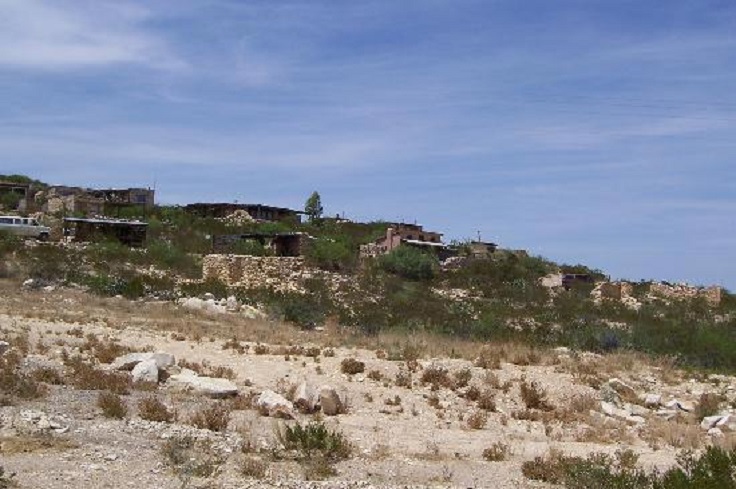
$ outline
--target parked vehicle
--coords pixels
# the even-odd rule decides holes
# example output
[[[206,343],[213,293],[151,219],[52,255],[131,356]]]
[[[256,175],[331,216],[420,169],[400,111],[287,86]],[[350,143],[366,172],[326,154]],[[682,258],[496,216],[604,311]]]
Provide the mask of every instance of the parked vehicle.
[[[36,219],[17,216],[0,216],[0,231],[5,231],[18,236],[29,238],[35,238],[41,241],[45,241],[49,239],[50,233],[50,227],[42,226]]]

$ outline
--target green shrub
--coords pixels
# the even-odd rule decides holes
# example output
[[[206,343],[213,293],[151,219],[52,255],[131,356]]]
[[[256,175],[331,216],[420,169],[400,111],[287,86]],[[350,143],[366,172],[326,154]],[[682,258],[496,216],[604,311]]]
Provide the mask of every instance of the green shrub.
[[[300,458],[306,459],[323,458],[327,460],[334,461],[345,459],[351,455],[352,447],[342,433],[328,429],[323,423],[314,422],[304,425],[297,423],[292,426],[286,426],[277,433],[278,439],[285,449],[295,451]]]
[[[352,249],[348,243],[341,239],[323,237],[313,240],[307,247],[305,251],[305,258],[310,265],[326,270],[344,270],[352,268],[355,263],[356,257],[356,251]]]
[[[389,253],[380,257],[378,262],[381,268],[388,272],[410,280],[430,280],[435,276],[438,266],[438,262],[436,257],[415,248],[408,246],[402,246]]]
[[[710,445],[700,456],[691,451],[686,451],[677,456],[677,465],[662,473],[655,471],[648,473],[636,467],[637,456],[629,450],[619,450],[614,457],[602,454],[592,454],[586,458],[565,456],[558,452],[552,452],[546,457],[539,457],[523,463],[522,472],[527,478],[564,486],[571,489],[729,489],[736,487],[736,449],[726,450]]]

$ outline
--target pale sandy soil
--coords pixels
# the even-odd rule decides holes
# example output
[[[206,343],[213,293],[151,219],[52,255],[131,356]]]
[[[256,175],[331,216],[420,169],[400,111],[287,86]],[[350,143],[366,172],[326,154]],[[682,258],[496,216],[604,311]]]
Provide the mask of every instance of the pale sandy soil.
[[[689,444],[700,446],[711,441],[695,420],[684,415],[679,424],[687,426],[675,434],[651,412],[643,425],[617,421],[599,414],[600,406],[572,417],[561,414],[575,396],[591,396],[598,404],[601,393],[580,375],[578,364],[587,362],[605,380],[615,376],[632,385],[639,394],[655,393],[695,404],[702,392],[718,391],[733,397],[733,377],[695,380],[665,366],[647,364],[638,359],[603,359],[588,355],[544,354],[541,365],[524,366],[503,362],[498,370],[485,370],[464,359],[421,358],[410,389],[395,385],[395,378],[405,362],[380,359],[375,350],[340,346],[339,337],[327,332],[298,332],[287,326],[222,317],[204,317],[185,313],[168,304],[132,304],[121,299],[101,301],[73,291],[19,291],[6,282],[0,304],[0,339],[26,333],[33,351],[26,362],[61,366],[62,350],[72,353],[82,342],[74,329],[138,349],[171,353],[178,359],[231,368],[244,394],[281,389],[302,381],[333,386],[349,406],[346,414],[322,418],[328,426],[341,430],[354,446],[353,457],[336,465],[337,475],[314,487],[402,487],[413,485],[474,488],[545,487],[522,476],[521,464],[553,449],[580,455],[596,452],[614,453],[619,448],[633,448],[644,467],[665,467],[672,464],[678,450]],[[70,447],[10,454],[0,452],[0,464],[25,488],[211,487],[216,488],[257,487],[309,487],[295,461],[270,461],[265,480],[251,481],[238,474],[237,442],[244,436],[260,447],[276,447],[275,424],[282,423],[250,409],[234,411],[227,434],[204,433],[214,443],[233,450],[221,469],[211,478],[191,480],[188,487],[163,464],[159,449],[175,427],[143,424],[132,407],[126,421],[105,419],[95,404],[97,393],[64,386],[51,386],[47,397],[0,408],[6,426],[0,427],[1,436],[22,436],[8,422],[24,410],[35,409],[62,420],[70,430],[61,436],[72,443]],[[501,385],[508,383],[507,389],[493,388],[497,407],[480,430],[468,428],[468,417],[477,410],[475,402],[459,397],[463,390],[440,389],[435,391],[420,382],[422,371],[432,366],[442,366],[452,373],[468,368],[472,374],[471,385],[489,389],[487,375],[493,373]],[[522,380],[539,382],[555,409],[544,419],[533,421],[515,419],[524,407],[518,390]],[[269,354],[255,355],[253,341],[268,339],[288,344],[290,330],[295,345],[332,345],[336,355],[315,358],[285,354],[273,345]],[[205,401],[194,395],[177,393],[161,385],[156,395],[179,411],[180,419]],[[483,451],[498,441],[510,447],[510,454],[505,462],[484,461]],[[341,373],[340,362],[348,356],[365,362],[365,373],[352,376]],[[233,333],[250,350],[241,354],[222,346]],[[134,391],[124,399],[131,407],[146,393]],[[365,374],[375,370],[386,380],[372,380]],[[188,332],[183,340],[172,336],[173,330]],[[401,404],[390,406],[384,401],[398,397]],[[299,421],[309,421],[315,415],[297,415]],[[431,406],[433,395],[439,399],[439,407]]]

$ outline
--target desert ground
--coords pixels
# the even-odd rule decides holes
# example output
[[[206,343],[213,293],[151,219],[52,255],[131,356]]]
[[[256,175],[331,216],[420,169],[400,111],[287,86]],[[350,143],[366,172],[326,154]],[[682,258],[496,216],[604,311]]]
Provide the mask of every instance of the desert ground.
[[[732,445],[730,406],[735,397],[733,377],[682,371],[666,359],[653,360],[634,353],[601,355],[564,349],[536,350],[513,344],[477,344],[422,335],[387,335],[362,339],[332,323],[311,332],[265,319],[250,319],[239,313],[194,311],[172,303],[94,297],[78,289],[53,288],[29,290],[10,280],[0,282],[0,340],[9,343],[0,358],[4,363],[0,408],[0,464],[4,469],[0,487],[42,488],[199,487],[223,488],[264,487],[553,487],[525,476],[523,466],[554,451],[583,457],[593,453],[628,454],[644,469],[663,469],[671,466],[682,449]],[[337,452],[311,452],[283,444],[286,426],[321,424],[338,435],[348,448]],[[133,365],[121,366],[120,357],[134,352],[162,352],[175,360],[159,370],[155,381],[130,380],[142,374]],[[202,389],[186,375],[230,380],[238,392]],[[158,422],[140,406],[155,399],[170,419]],[[99,399],[110,394],[117,413]],[[331,393],[338,406],[326,406]],[[266,405],[277,397],[279,406]]]

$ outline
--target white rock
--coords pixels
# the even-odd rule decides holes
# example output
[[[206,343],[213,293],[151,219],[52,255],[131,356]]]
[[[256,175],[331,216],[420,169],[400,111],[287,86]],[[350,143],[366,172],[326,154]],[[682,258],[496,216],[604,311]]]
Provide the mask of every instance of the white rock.
[[[714,416],[710,416],[704,417],[702,421],[701,422],[701,429],[708,431],[711,428],[715,427],[716,423],[721,420],[722,417],[720,415],[716,415]]]
[[[297,387],[294,398],[294,406],[301,412],[306,414],[314,412],[318,404],[318,398],[315,389],[306,382],[303,382]]]
[[[629,413],[633,416],[636,416],[643,417],[647,416],[650,412],[647,408],[635,404],[631,404],[626,406]]]
[[[175,357],[171,354],[160,352],[154,353],[145,352],[141,353],[132,353],[116,358],[110,365],[111,370],[131,371],[138,364],[145,361],[151,360],[155,362],[158,369],[165,370],[175,365]]]
[[[159,370],[157,363],[154,359],[150,359],[137,363],[132,371],[132,378],[134,382],[158,382],[159,378]]]
[[[260,395],[256,401],[256,405],[260,412],[265,415],[276,418],[290,419],[294,419],[294,407],[292,403],[279,394],[270,390],[265,390]]]
[[[238,387],[230,380],[221,378],[203,377],[197,376],[196,373],[184,369],[181,373],[170,376],[166,383],[166,387],[182,390],[190,391],[210,397],[215,398],[223,398],[237,395],[239,391]]]
[[[708,435],[715,438],[719,438],[724,436],[724,434],[720,428],[715,427],[710,429],[709,429],[707,433]]]
[[[225,306],[228,312],[238,312],[240,309],[240,305],[238,301],[235,296],[229,296],[225,302]]]
[[[693,410],[692,404],[684,403],[676,399],[672,399],[671,401],[667,402],[664,406],[669,409],[677,409],[682,411],[689,412]]]
[[[174,355],[167,353],[161,352],[151,353],[150,358],[155,361],[157,368],[165,370],[175,365],[176,361]]]
[[[653,408],[658,407],[661,403],[661,395],[655,394],[648,394],[644,399],[644,405],[647,407]]]
[[[6,341],[0,341],[0,356],[2,355],[10,349],[10,344]]]
[[[678,411],[673,409],[659,409],[655,414],[659,417],[666,420],[670,420],[674,418],[678,415]]]
[[[319,400],[321,408],[323,414],[330,416],[334,416],[343,412],[344,408],[342,401],[334,388],[330,386],[326,385],[319,388]]]
[[[130,371],[139,363],[146,360],[150,359],[151,355],[150,353],[130,353],[117,358],[110,364],[110,370]]]

